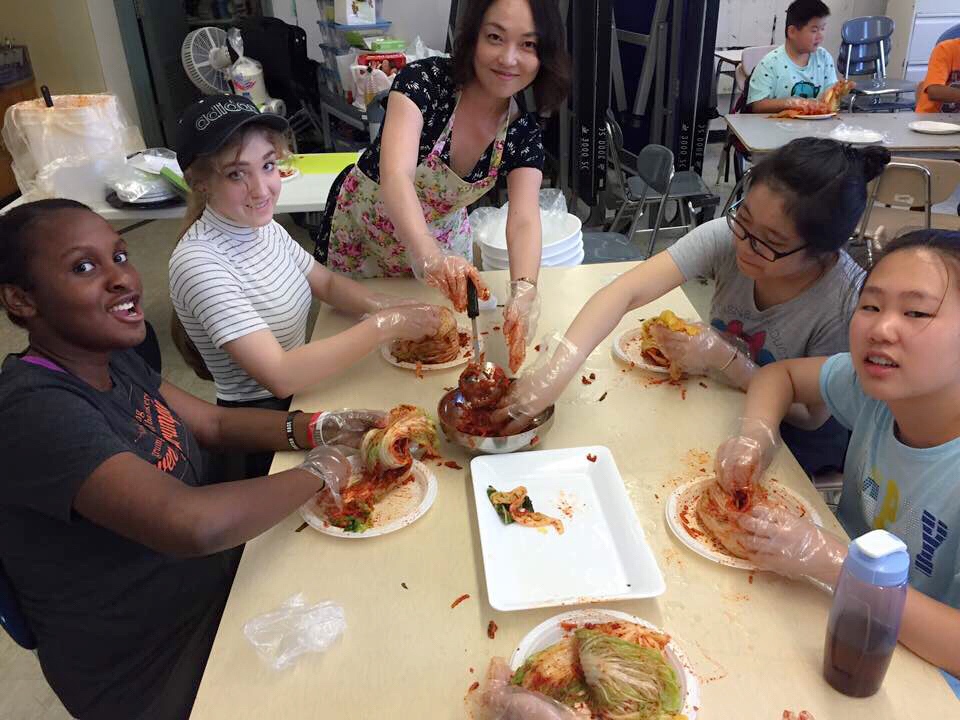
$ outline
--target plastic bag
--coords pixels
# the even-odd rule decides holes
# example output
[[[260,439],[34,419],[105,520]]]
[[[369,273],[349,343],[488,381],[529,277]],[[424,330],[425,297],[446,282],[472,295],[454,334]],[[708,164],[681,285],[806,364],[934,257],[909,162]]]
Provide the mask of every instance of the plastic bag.
[[[3,143],[12,157],[12,168],[19,187],[26,199],[33,200],[48,197],[66,197],[90,203],[103,202],[106,176],[125,164],[126,156],[145,147],[139,128],[131,123],[115,96],[111,94],[86,95],[58,95],[53,97],[54,106],[48,108],[42,99],[29,100],[11,105],[5,113],[2,134]]]
[[[287,599],[278,609],[253,618],[244,625],[244,634],[255,647],[259,656],[275,670],[282,670],[291,665],[299,655],[309,652],[323,652],[347,629],[343,608],[329,601],[325,601],[309,606],[303,593],[299,593]]]
[[[128,158],[125,165],[110,169],[106,178],[107,184],[114,189],[119,199],[127,203],[146,202],[155,202],[176,197],[177,193],[167,180],[159,174],[164,167],[172,168],[177,174],[182,175],[174,152],[165,148],[151,148]]]
[[[230,69],[230,78],[236,93],[250,99],[257,107],[261,107],[270,100],[265,84],[263,70],[261,63],[244,55],[242,36],[238,28],[231,28],[228,32],[228,42],[239,57]]]
[[[407,57],[407,65],[414,61],[432,57],[450,57],[447,53],[427,47],[423,42],[419,34],[412,43],[405,48],[404,53]]]
[[[506,248],[505,233],[509,202],[499,208],[483,207],[473,210],[468,219],[476,241],[482,245]],[[542,236],[544,243],[566,231],[568,212],[565,198],[561,190],[553,188],[539,190],[539,203],[541,216]]]
[[[890,144],[890,138],[888,134],[871,129],[842,122],[830,131],[829,137],[840,142],[862,145],[875,144]]]

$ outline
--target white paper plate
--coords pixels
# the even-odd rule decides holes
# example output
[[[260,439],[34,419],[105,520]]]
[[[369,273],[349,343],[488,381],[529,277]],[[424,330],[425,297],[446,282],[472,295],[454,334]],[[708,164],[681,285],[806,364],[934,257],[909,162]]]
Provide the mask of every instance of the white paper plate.
[[[427,364],[423,362],[420,366],[422,371],[430,371],[443,370],[459,366],[468,363],[473,357],[472,341],[460,349],[458,356],[453,360],[443,363]],[[381,355],[390,364],[400,368],[416,371],[417,363],[404,362],[396,359],[391,352],[391,343],[386,343],[380,346]],[[465,332],[472,336],[472,328],[464,326],[459,326],[459,332]],[[482,335],[478,340],[482,352],[484,344]]]
[[[801,115],[796,118],[785,118],[788,119],[815,120],[823,120],[832,118],[837,116],[838,113],[834,112],[835,113],[830,113],[811,115]]]
[[[281,176],[281,181],[286,182],[294,179],[300,176],[301,172],[299,168],[293,167],[293,173],[287,176]]]
[[[960,132],[960,124],[936,121],[922,120],[913,121],[908,124],[908,128],[919,133],[930,134],[950,134]]]
[[[687,483],[676,489],[670,496],[666,504],[666,518],[669,528],[682,544],[700,556],[726,566],[753,571],[761,569],[754,564],[746,560],[731,555],[709,536],[700,523],[695,510],[697,502],[709,483],[715,482],[715,478],[711,476]],[[802,510],[817,525],[821,524],[820,516],[808,502],[788,487],[771,479],[768,483],[768,490],[782,500]],[[689,532],[688,527],[692,528],[698,535],[694,535]]]
[[[569,633],[561,624],[577,623],[578,625],[619,621],[635,623],[660,633],[664,632],[644,619],[621,612],[604,609],[588,609],[571,611],[557,615],[545,621],[529,632],[520,642],[510,660],[510,668],[515,671],[532,655],[558,642]],[[683,705],[681,712],[689,720],[694,720],[701,705],[699,681],[689,661],[673,637],[665,648],[666,659],[674,669],[681,686]]]
[[[852,128],[840,126],[831,131],[830,136],[833,140],[854,144],[871,144],[883,142],[883,134],[876,131],[860,128]]]
[[[363,532],[349,532],[330,524],[316,511],[314,500],[310,500],[300,507],[300,514],[304,521],[323,534],[350,539],[360,539],[381,536],[407,527],[426,513],[435,502],[438,492],[438,482],[432,471],[420,461],[414,461],[413,468],[414,480],[396,489],[377,504],[371,516],[372,527]]]
[[[629,347],[629,343],[641,337],[642,333],[642,328],[633,328],[620,333],[614,340],[612,347],[612,351],[615,357],[621,361],[651,372],[663,374],[669,374],[669,367],[664,367],[647,363],[639,351],[639,345],[635,352]]]
[[[489,604],[495,609],[504,611],[658,596],[666,590],[664,580],[637,518],[610,450],[602,446],[584,447],[475,457],[470,464]],[[563,521],[565,532],[559,535],[553,527],[531,528],[516,524],[504,525],[488,499],[486,489],[490,486],[505,492],[524,484],[536,510]]]

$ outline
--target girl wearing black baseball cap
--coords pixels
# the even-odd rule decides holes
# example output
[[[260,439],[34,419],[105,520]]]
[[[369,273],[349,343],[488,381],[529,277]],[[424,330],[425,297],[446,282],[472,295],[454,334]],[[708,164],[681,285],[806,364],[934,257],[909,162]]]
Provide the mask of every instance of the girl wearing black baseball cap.
[[[439,307],[372,292],[356,282],[327,270],[298,245],[272,217],[281,186],[277,163],[286,153],[286,120],[279,116],[260,112],[250,100],[239,96],[207,96],[189,108],[179,122],[178,159],[192,192],[186,227],[169,263],[170,292],[178,319],[216,384],[218,405],[288,409],[291,395],[347,368],[380,344],[397,339],[417,339],[435,333],[439,326]],[[313,297],[364,319],[344,332],[306,344],[306,321]],[[227,470],[228,477],[252,477],[267,473],[272,454],[260,453],[246,457],[243,468]]]
[[[472,263],[472,238],[465,208],[493,189],[499,176],[506,176],[509,201],[506,235],[510,258],[511,293],[504,312],[503,332],[510,350],[510,367],[515,371],[523,361],[526,346],[534,333],[539,306],[536,284],[541,260],[541,227],[538,198],[545,152],[536,113],[521,111],[515,98],[531,87],[540,111],[556,108],[567,95],[569,70],[557,0],[472,0],[466,4],[452,58],[430,58],[410,64],[399,73],[392,87],[381,134],[343,178],[328,202],[330,268],[359,278],[413,275],[445,293],[459,312],[465,310],[467,277],[483,289],[483,283]]]

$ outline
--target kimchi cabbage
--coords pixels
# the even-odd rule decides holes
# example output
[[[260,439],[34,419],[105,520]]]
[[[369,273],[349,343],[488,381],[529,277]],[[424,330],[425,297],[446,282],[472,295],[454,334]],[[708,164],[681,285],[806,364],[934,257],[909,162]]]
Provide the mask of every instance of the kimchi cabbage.
[[[512,683],[555,699],[575,711],[603,720],[680,720],[682,704],[681,688],[674,669],[666,660],[665,649],[670,637],[637,624],[625,621],[597,624],[586,624],[552,645],[528,658],[512,677]]]

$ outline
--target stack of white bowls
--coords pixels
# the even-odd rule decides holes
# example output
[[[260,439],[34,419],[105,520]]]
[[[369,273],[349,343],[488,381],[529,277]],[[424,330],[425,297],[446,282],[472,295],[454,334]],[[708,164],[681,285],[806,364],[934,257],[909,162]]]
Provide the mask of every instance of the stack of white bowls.
[[[569,213],[558,222],[543,222],[543,240],[541,266],[548,267],[568,267],[580,265],[584,258],[582,225],[580,219]],[[509,259],[504,232],[500,232],[478,237],[482,261],[484,270],[509,269]]]

